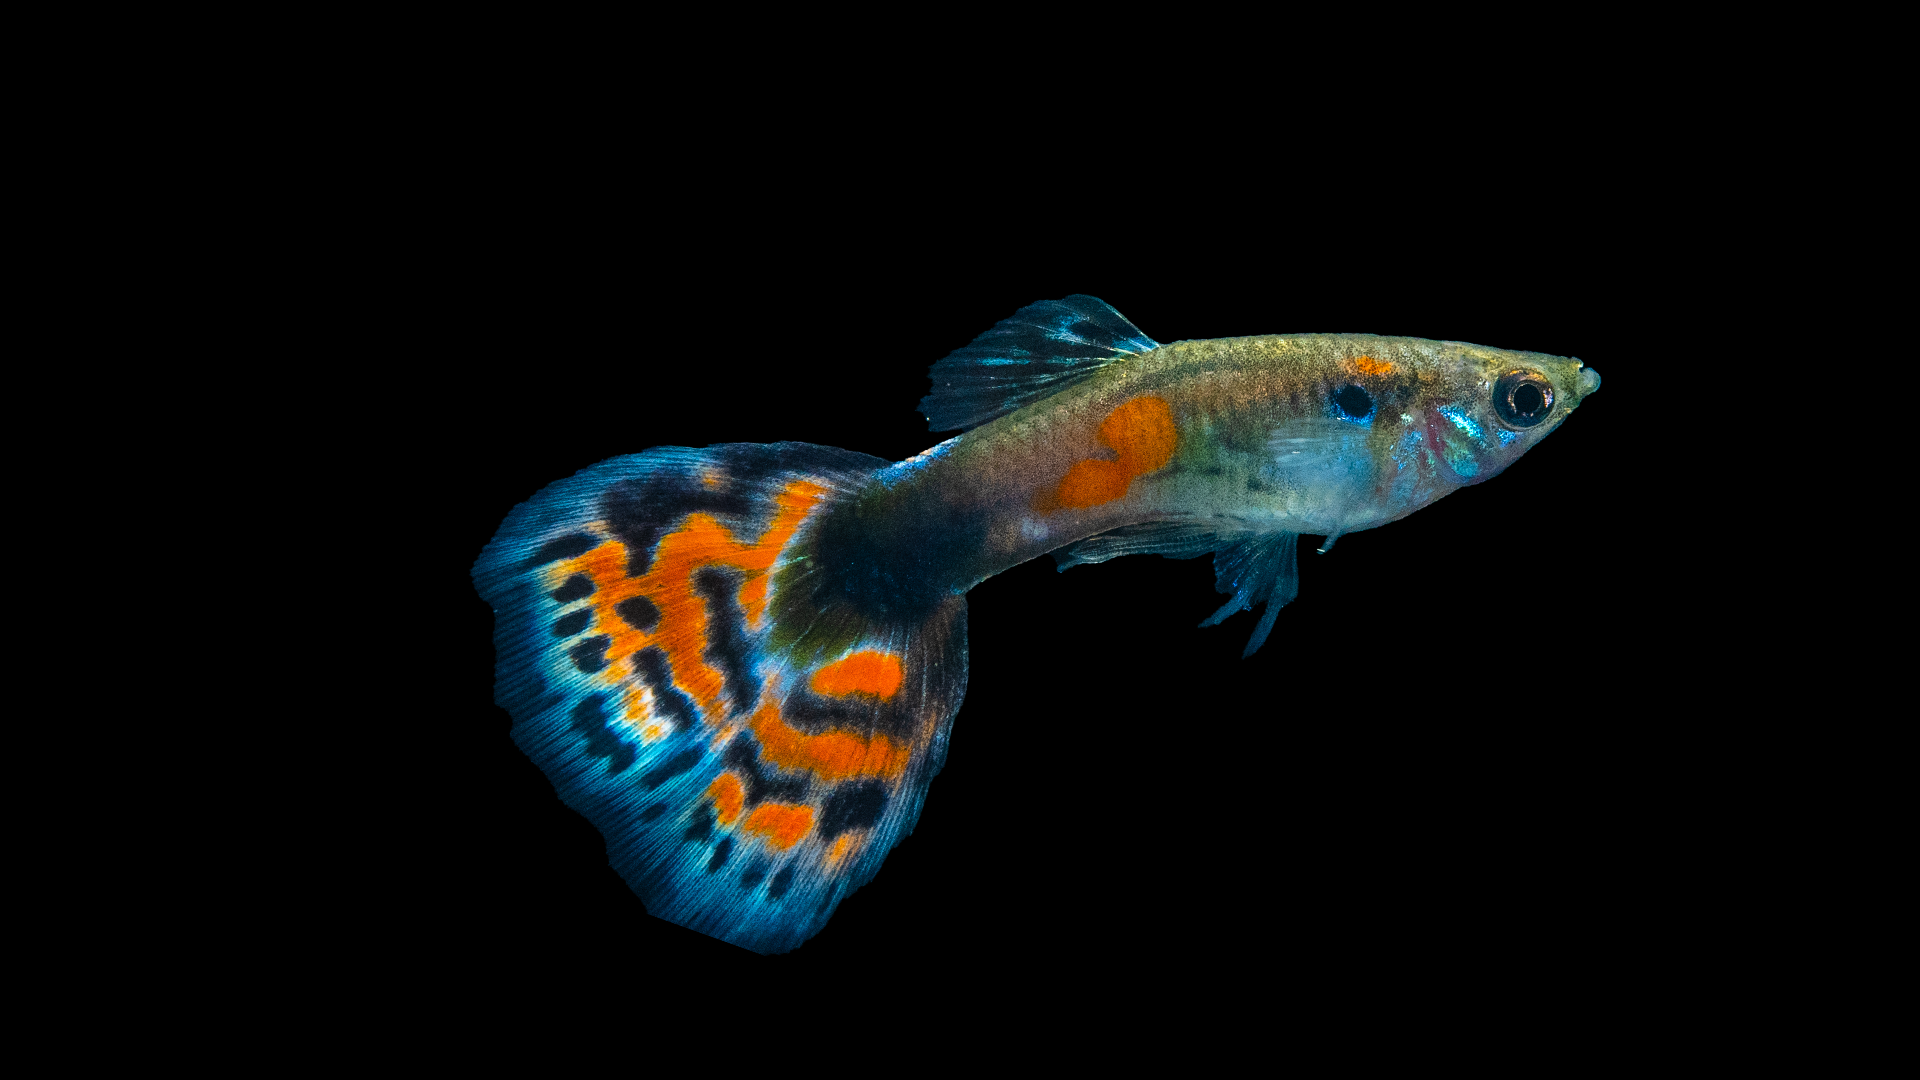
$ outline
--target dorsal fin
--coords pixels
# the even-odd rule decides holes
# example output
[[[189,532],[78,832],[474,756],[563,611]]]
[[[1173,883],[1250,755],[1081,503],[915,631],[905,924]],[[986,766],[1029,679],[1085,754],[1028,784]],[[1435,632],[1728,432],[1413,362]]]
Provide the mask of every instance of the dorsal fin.
[[[1113,308],[1092,296],[1076,294],[1060,300],[1038,302],[1022,309],[932,366],[933,390],[919,403],[932,431],[964,430],[983,424],[1069,386],[1112,362],[1160,347]]]

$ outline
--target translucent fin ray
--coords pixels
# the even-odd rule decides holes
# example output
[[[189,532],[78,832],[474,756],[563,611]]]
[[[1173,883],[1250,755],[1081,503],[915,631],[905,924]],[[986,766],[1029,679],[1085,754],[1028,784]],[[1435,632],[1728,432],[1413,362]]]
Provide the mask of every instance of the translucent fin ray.
[[[1297,535],[1290,532],[1274,532],[1243,538],[1215,552],[1216,591],[1232,594],[1229,601],[1199,625],[1203,627],[1217,625],[1236,612],[1264,603],[1266,607],[1243,653],[1243,658],[1250,656],[1262,646],[1271,630],[1278,611],[1298,595]]]

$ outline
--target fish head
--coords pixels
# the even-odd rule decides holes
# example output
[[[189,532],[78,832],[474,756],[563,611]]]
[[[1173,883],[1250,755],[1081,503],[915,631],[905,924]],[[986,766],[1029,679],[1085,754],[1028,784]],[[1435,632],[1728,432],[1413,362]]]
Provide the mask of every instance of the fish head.
[[[1497,476],[1564,421],[1601,380],[1578,359],[1487,348],[1455,342],[1406,342],[1384,349],[1385,341],[1362,339],[1350,350],[1367,349],[1366,354],[1337,357],[1334,370],[1321,374],[1323,418],[1289,422],[1272,444],[1277,461],[1294,475],[1313,481],[1299,486],[1326,494],[1295,525],[1303,531],[1338,532],[1369,528],[1399,519],[1453,491]],[[1320,454],[1302,453],[1318,446]]]
[[[1430,453],[1437,481],[1463,486],[1480,483],[1498,475],[1558,426],[1600,385],[1599,374],[1578,359],[1446,343],[1453,355],[1442,355],[1423,375],[1407,418]]]

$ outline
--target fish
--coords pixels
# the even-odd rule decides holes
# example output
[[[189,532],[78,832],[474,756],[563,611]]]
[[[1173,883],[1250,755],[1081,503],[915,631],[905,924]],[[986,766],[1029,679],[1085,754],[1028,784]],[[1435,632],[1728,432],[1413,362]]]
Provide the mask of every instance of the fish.
[[[1048,554],[1062,571],[1133,554],[1212,559],[1216,590],[1228,599],[1201,627],[1260,609],[1242,656],[1255,656],[1298,591],[1300,538],[1318,537],[1324,554],[1344,535],[1394,522],[1459,489],[1494,478],[1561,424],[1601,382],[1581,360],[1456,342],[1356,334],[1269,335],[1157,343],[1098,298],[1074,295],[1025,307],[930,367],[931,390],[919,404],[931,431],[960,433],[903,462],[801,442],[654,448],[606,460],[550,485],[513,509],[473,565],[473,585],[495,614],[495,701],[511,716],[514,742],[606,840],[608,860],[653,916],[765,955],[792,951],[817,934],[913,828],[946,753],[968,680],[966,594],[984,579]]]

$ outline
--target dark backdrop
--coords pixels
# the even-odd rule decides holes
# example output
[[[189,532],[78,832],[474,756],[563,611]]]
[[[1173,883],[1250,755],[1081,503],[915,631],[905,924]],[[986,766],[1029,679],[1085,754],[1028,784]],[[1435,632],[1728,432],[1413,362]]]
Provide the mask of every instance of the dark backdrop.
[[[1116,179],[1091,203],[1066,187],[1021,197],[893,175],[838,189],[768,183],[668,195],[636,180],[541,184],[503,210],[481,199],[401,242],[390,289],[365,302],[410,311],[383,429],[398,437],[420,482],[399,494],[430,538],[436,634],[414,661],[430,668],[432,689],[407,715],[418,745],[400,771],[419,805],[390,819],[397,857],[386,893],[369,901],[395,942],[480,971],[615,972],[695,963],[710,971],[875,969],[903,958],[966,966],[1126,962],[1139,956],[1435,969],[1611,965],[1670,910],[1685,866],[1685,759],[1638,677],[1647,664],[1632,446],[1641,438],[1665,264],[1648,264],[1636,209],[1542,168],[1501,182],[1459,177],[1435,189],[1378,179],[1329,196],[1243,182],[1231,193]],[[1303,546],[1301,591],[1260,654],[1239,657],[1257,612],[1197,630],[1218,603],[1208,561],[1136,557],[1058,574],[1048,558],[998,576],[969,594],[970,688],[918,826],[820,934],[795,953],[767,960],[652,918],[608,866],[602,840],[516,748],[492,696],[492,617],[467,580],[472,560],[514,503],[596,461],[656,445],[803,440],[899,459],[937,442],[916,411],[928,365],[1028,302],[1080,292],[1102,297],[1157,341],[1287,332],[1365,332],[1449,339],[1584,358],[1606,383],[1570,420],[1501,476],[1318,556]]]

